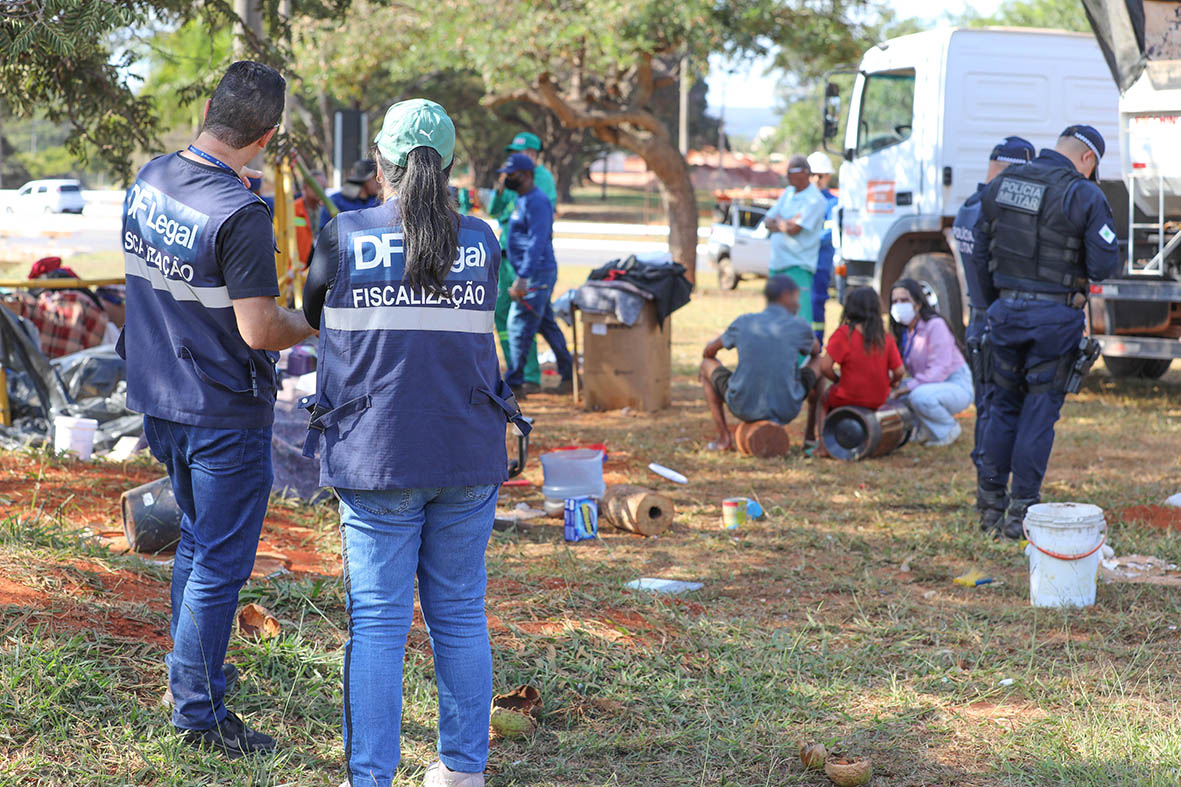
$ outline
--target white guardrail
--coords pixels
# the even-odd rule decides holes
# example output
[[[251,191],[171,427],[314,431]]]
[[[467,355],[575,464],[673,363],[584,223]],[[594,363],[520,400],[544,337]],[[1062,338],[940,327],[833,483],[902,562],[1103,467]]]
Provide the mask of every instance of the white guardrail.
[[[667,239],[669,232],[668,226],[559,220],[554,223],[554,235],[632,237],[647,241]],[[83,190],[82,195],[86,204],[83,215],[94,218],[121,217],[124,190]],[[0,211],[4,211],[10,205],[17,205],[16,189],[0,189]],[[705,224],[698,229],[698,238],[707,239],[710,233],[709,225]],[[495,221],[490,221],[493,227],[497,226]]]

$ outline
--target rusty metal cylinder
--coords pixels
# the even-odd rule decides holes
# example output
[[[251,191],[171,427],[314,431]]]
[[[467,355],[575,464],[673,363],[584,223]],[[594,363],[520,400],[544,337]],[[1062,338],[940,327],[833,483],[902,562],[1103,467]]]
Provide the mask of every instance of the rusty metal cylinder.
[[[822,438],[828,451],[833,457],[847,461],[855,461],[883,456],[897,449],[909,441],[915,426],[914,415],[905,403],[892,400],[876,411],[854,406],[837,408],[826,415]]]

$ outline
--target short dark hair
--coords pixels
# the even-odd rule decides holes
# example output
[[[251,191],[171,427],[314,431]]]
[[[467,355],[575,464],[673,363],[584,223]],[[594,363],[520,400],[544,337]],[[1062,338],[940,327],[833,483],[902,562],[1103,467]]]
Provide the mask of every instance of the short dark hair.
[[[772,303],[776,302],[785,294],[797,292],[800,290],[799,284],[786,275],[773,275],[768,278],[764,287],[764,295],[768,303]]]
[[[245,148],[257,141],[281,121],[285,102],[285,81],[278,71],[261,63],[250,61],[237,61],[230,66],[219,82],[213,94],[202,129],[234,149]]]

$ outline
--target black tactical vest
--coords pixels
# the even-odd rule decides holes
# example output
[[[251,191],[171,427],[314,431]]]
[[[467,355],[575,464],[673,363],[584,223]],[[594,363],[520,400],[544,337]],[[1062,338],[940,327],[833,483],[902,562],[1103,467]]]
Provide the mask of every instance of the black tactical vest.
[[[983,210],[990,223],[991,233],[989,272],[1009,277],[1049,283],[1072,290],[1085,291],[1087,285],[1086,272],[1081,253],[1084,229],[1075,225],[1066,214],[1065,199],[1069,186],[1084,177],[1072,167],[1050,167],[1035,162],[1009,168],[991,184],[983,201]]]

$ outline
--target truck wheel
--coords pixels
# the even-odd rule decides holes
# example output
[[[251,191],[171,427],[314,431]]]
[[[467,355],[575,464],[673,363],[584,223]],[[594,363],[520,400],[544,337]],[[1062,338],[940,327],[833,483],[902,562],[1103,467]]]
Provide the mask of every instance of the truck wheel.
[[[1145,359],[1144,366],[1142,372],[1145,379],[1159,379],[1165,375],[1169,370],[1172,362],[1170,359]]]
[[[928,285],[938,301],[937,310],[948,322],[956,336],[962,341],[965,333],[963,314],[963,301],[953,256],[946,253],[926,253],[912,257],[903,269],[902,278],[911,278]]]
[[[718,259],[717,266],[718,285],[720,290],[733,290],[738,286],[739,278],[735,272],[730,257],[723,256]]]
[[[1159,379],[1170,369],[1171,361],[1167,359],[1150,359],[1104,355],[1103,360],[1109,372],[1113,377],[1128,379]]]

